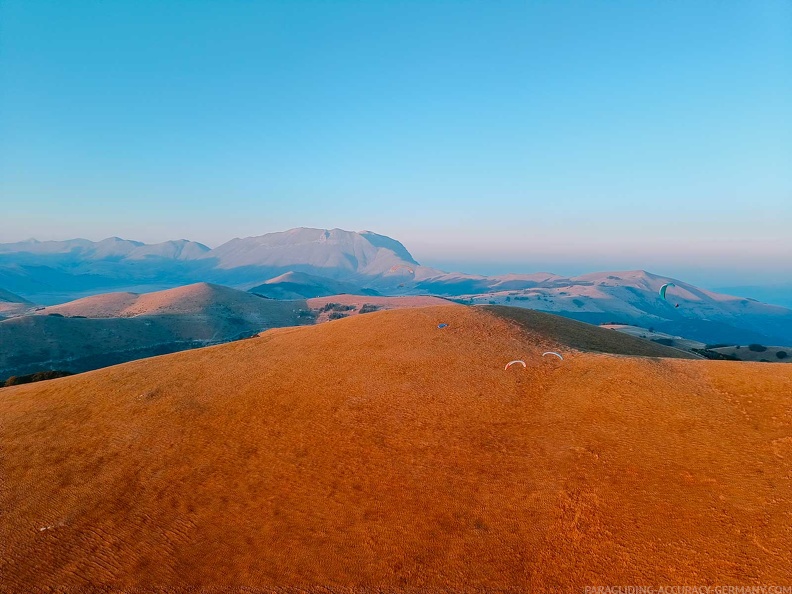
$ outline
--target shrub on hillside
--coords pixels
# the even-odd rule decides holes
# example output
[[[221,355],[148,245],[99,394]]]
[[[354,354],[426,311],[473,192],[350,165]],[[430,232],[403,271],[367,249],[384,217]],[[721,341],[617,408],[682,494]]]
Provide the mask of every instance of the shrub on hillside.
[[[768,349],[766,347],[760,344],[756,343],[753,343],[748,345],[749,350],[753,351],[754,352],[764,352]]]
[[[352,305],[345,305],[338,303],[332,303],[332,302],[324,305],[320,310],[321,312],[336,311],[334,312],[350,311],[356,309],[356,306]]]
[[[378,306],[371,304],[366,303],[362,305],[359,311],[360,314],[370,313],[379,310]]]
[[[329,314],[329,319],[331,320],[335,320],[343,318],[348,317],[348,314],[343,313],[335,311],[334,311]]]
[[[54,370],[49,371],[37,372],[33,374],[18,376],[11,376],[4,382],[3,386],[7,387],[35,382],[73,375],[73,372]]]
[[[785,351],[781,350],[781,351],[776,352],[776,357],[779,359],[784,359],[788,357],[788,353]]]
[[[742,361],[737,356],[731,355],[721,353],[707,349],[700,349],[694,348],[690,350],[703,356],[708,359],[717,360]]]

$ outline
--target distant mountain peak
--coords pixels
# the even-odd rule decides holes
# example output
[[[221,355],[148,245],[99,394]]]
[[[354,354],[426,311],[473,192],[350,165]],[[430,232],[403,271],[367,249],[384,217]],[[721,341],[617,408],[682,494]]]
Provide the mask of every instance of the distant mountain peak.
[[[306,272],[334,277],[352,275],[375,276],[383,275],[394,266],[402,264],[418,264],[401,243],[391,238],[369,232],[358,233],[337,228],[325,229],[299,227],[290,230],[230,241],[207,253],[205,257],[215,260],[219,268],[226,269],[253,266],[277,270],[290,269],[296,272]]]

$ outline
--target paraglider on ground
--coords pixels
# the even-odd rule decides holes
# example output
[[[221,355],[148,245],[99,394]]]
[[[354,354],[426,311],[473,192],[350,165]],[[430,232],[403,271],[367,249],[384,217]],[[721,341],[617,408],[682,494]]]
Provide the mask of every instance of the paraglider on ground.
[[[370,313],[324,325],[276,330],[250,340],[143,360],[89,373],[0,390],[1,527],[0,590],[14,592],[99,588],[117,591],[222,591],[247,587],[286,592],[473,591],[582,591],[585,586],[612,584],[785,584],[792,583],[790,462],[792,458],[792,366],[658,358],[677,351],[609,331],[534,312],[509,313],[454,305]],[[527,364],[504,371],[503,364],[517,358]],[[618,356],[592,352],[606,349],[623,351]],[[563,354],[563,360],[541,354],[549,350]]]

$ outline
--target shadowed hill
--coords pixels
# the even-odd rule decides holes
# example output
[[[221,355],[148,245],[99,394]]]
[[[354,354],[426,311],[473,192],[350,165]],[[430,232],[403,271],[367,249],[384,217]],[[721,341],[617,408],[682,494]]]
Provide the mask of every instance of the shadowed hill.
[[[168,588],[177,591],[248,586],[287,592],[460,591],[578,591],[591,584],[787,584],[792,580],[789,467],[792,456],[792,367],[744,363],[622,357],[573,351],[559,342],[559,331],[525,328],[485,310],[455,305],[379,312],[315,326],[274,330],[254,339],[139,361],[95,372],[0,390],[1,477],[0,590],[35,591],[51,587]],[[542,350],[562,350],[566,360],[541,359]],[[527,368],[502,366],[515,357],[526,360]]]
[[[21,297],[10,292],[0,288],[0,303],[26,304],[30,304],[30,302]]]
[[[274,308],[255,295],[228,287],[202,282],[161,291],[140,294],[134,293],[108,293],[84,298],[63,304],[47,307],[40,311],[41,316],[56,313],[67,316],[84,316],[94,318],[106,318],[169,314],[174,315],[188,314],[197,315],[234,311],[238,315],[245,313],[253,313],[259,316],[263,308]]]
[[[20,313],[34,306],[31,302],[15,294],[0,288],[0,320],[4,317]]]
[[[113,293],[91,297],[37,311],[35,315],[27,315],[0,321],[0,379],[51,369],[79,372],[133,360],[251,336],[269,328],[310,323],[310,319],[300,317],[300,309],[307,307],[305,302],[286,302],[270,300],[235,289],[203,283],[145,294]]]
[[[687,352],[628,335],[601,328],[596,326],[555,315],[527,309],[503,306],[483,306],[484,309],[502,318],[515,322],[520,328],[552,338],[562,344],[575,349],[604,353],[626,355],[693,359],[698,358]]]
[[[196,284],[144,294],[121,292],[98,295],[55,306],[40,308],[31,315],[0,321],[0,379],[52,369],[80,372],[147,357],[165,354],[251,336],[271,328],[300,325],[326,321],[334,312],[318,311],[328,303],[336,302],[345,304],[344,316],[375,310],[451,303],[434,297],[376,297],[343,295],[309,300],[279,301],[211,283]]]
[[[318,276],[294,272],[288,272],[247,290],[251,293],[273,299],[305,299],[342,294],[377,295],[376,291],[359,287],[350,283],[346,283]]]

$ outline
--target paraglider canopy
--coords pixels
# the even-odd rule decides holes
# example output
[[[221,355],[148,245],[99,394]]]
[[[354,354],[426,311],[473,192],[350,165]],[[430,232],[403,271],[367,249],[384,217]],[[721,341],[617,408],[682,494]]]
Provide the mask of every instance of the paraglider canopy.
[[[562,355],[556,352],[544,352],[542,356],[551,355],[558,357],[559,359],[563,361],[564,360]]]
[[[673,287],[677,286],[674,283],[670,282],[668,283],[663,284],[659,290],[659,294],[662,299],[666,300],[666,294],[668,287]]]
[[[515,360],[506,364],[505,369],[507,369],[514,364],[521,364],[524,368],[528,368],[525,362],[521,360]]]
[[[441,323],[438,325],[438,329],[446,328],[449,325],[445,323]]]

